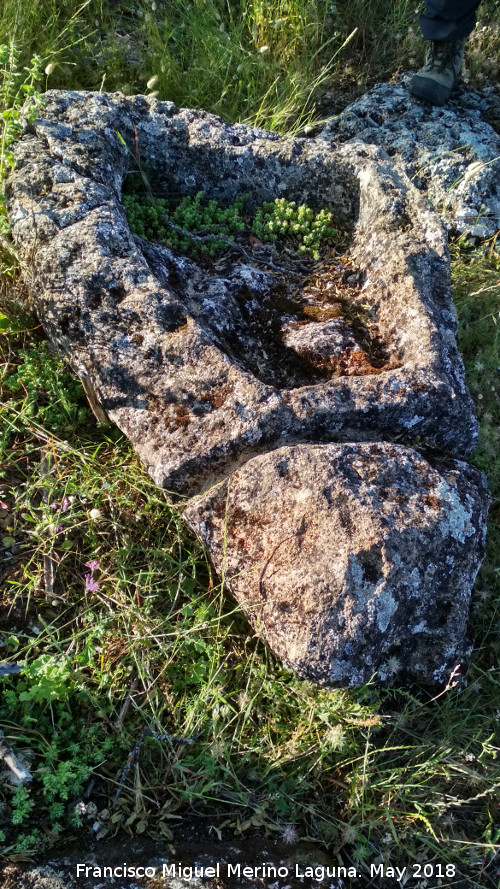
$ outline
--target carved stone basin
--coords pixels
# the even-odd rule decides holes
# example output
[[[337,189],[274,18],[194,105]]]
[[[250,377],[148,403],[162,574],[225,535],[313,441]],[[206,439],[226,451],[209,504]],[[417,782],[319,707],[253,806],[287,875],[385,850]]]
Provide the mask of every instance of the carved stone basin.
[[[407,179],[383,156],[367,145],[334,147],[320,140],[289,139],[243,126],[228,126],[204,112],[178,111],[173,105],[142,97],[80,93],[49,93],[39,118],[15,149],[17,167],[9,183],[9,203],[14,235],[38,282],[33,296],[48,336],[64,350],[77,374],[88,374],[110,418],[126,433],[157,483],[175,491],[194,492],[221,478],[252,455],[286,443],[402,437],[405,441],[421,440],[459,455],[472,449],[478,430],[455,341],[456,319],[450,296],[446,241],[442,226]],[[296,353],[301,359],[295,372],[281,377],[266,359],[268,347],[252,335],[248,307],[242,312],[240,294],[251,279],[267,276],[240,259],[217,275],[132,237],[120,201],[123,181],[137,149],[157,195],[205,194],[227,204],[245,192],[251,207],[279,196],[318,208],[331,205],[336,219],[353,230],[349,259],[358,272],[354,300],[376,333],[385,360],[358,373],[313,375],[304,357],[320,354],[332,360],[343,322],[315,318],[295,326],[284,314],[273,334],[280,349],[275,366]],[[263,280],[261,290],[273,288]]]
[[[399,673],[421,681],[442,682],[469,653],[466,632],[471,589],[483,554],[488,497],[484,476],[458,459],[475,447],[477,424],[455,340],[456,318],[450,295],[448,256],[444,228],[403,173],[375,148],[353,143],[337,147],[319,140],[289,139],[243,126],[228,126],[215,117],[139,96],[53,92],[14,150],[16,165],[8,183],[8,207],[14,235],[39,317],[52,343],[66,355],[76,373],[90,381],[108,415],[128,437],[157,484],[176,492],[199,495],[185,508],[185,516],[256,629],[284,662],[304,676],[329,685],[356,686],[376,674],[384,681]],[[338,224],[351,231],[348,255],[322,261],[315,295],[310,280],[302,282],[294,302],[284,298],[273,265],[244,250],[207,265],[132,236],[121,201],[124,178],[138,166],[137,157],[157,196],[175,197],[199,192],[228,205],[245,192],[250,209],[279,196],[317,209],[330,206]],[[338,291],[350,281],[349,312],[341,313]],[[426,458],[410,447],[424,445]]]

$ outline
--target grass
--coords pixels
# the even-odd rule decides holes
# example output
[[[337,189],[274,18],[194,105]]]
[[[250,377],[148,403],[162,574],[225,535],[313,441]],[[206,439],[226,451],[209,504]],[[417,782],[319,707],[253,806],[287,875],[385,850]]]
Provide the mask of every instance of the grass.
[[[5,857],[38,853],[71,836],[86,836],[96,822],[99,836],[121,830],[168,839],[185,818],[207,819],[224,837],[258,831],[286,840],[292,830],[365,870],[371,862],[448,864],[457,870],[441,885],[496,886],[500,845],[498,715],[500,711],[499,414],[497,385],[500,313],[500,264],[495,242],[471,246],[463,238],[451,244],[453,290],[460,322],[459,339],[481,424],[480,444],[472,460],[488,474],[493,498],[487,555],[474,592],[472,634],[476,648],[467,687],[452,686],[433,700],[424,689],[379,688],[375,683],[353,692],[318,689],[283,669],[255,635],[212,573],[202,551],[184,527],[177,508],[153,485],[120,433],[95,423],[79,385],[44,341],[37,319],[30,314],[4,221],[0,323],[0,542],[5,560],[0,572],[1,657],[28,665],[23,675],[1,679],[0,723],[8,741],[34,774],[32,785],[18,789],[0,775],[0,844]],[[0,43],[16,45],[2,60],[4,109],[1,163],[5,168],[23,94],[47,88],[151,90],[182,105],[202,106],[227,118],[296,132],[321,113],[322,92],[354,91],[420,60],[423,49],[411,4],[386,0],[333,4],[303,0],[171,3],[55,2],[40,4],[4,0],[0,14]],[[479,83],[494,58],[498,72],[498,1],[490,0],[481,6],[482,26],[473,39],[468,62]],[[148,735],[127,774],[123,766],[144,728],[195,741],[185,744]]]

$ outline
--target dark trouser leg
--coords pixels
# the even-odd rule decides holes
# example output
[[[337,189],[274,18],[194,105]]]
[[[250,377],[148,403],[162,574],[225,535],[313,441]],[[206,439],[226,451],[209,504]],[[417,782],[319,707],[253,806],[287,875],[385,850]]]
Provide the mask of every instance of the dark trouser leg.
[[[481,0],[425,0],[426,11],[418,18],[423,37],[429,41],[440,41],[453,42],[467,37],[475,27],[476,21],[476,12]]]
[[[457,85],[463,58],[466,39],[476,25],[476,13],[480,0],[425,0],[425,11],[419,18],[422,35],[430,43],[424,67],[413,76],[410,85],[410,91],[414,96],[431,104],[440,106],[446,103]]]

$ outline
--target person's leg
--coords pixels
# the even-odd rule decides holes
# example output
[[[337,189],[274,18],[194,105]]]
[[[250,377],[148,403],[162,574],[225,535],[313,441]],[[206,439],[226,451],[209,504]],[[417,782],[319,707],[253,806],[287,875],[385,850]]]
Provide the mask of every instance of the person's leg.
[[[448,99],[457,81],[463,58],[466,38],[475,27],[477,10],[480,0],[426,0],[425,11],[419,18],[419,22],[423,36],[430,44],[425,66],[411,79],[410,90],[415,96],[436,105],[443,105]]]
[[[473,31],[476,23],[476,13],[480,0],[426,0],[425,7],[425,12],[420,15],[419,24],[424,39],[431,41],[439,41],[452,42],[464,39]]]

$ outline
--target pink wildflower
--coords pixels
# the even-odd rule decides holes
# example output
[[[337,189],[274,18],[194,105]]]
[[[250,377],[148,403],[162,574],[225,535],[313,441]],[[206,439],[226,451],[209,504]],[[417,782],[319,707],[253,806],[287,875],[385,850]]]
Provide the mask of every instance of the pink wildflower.
[[[100,590],[100,586],[94,579],[90,573],[84,575],[85,583],[85,588],[86,592],[96,592]]]
[[[59,505],[56,501],[50,505],[51,510],[55,511],[60,509],[62,513],[66,512],[70,504],[69,497],[65,496]]]

